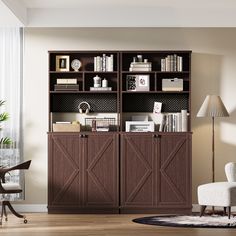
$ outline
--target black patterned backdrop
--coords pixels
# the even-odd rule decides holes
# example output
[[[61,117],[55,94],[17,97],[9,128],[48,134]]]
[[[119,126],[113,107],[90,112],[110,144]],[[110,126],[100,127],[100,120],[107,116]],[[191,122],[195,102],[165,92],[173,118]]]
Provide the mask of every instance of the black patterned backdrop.
[[[123,94],[123,112],[152,112],[153,110],[154,102],[161,102],[162,104],[162,112],[179,112],[183,109],[187,109],[188,111],[188,103],[189,95],[187,94],[148,94],[142,93],[144,94],[126,93],[128,94]]]
[[[80,102],[84,101],[88,102],[91,107],[91,112],[117,112],[117,95],[115,94],[101,94],[97,93],[99,94],[51,94],[51,111],[54,112],[79,112],[78,106]]]

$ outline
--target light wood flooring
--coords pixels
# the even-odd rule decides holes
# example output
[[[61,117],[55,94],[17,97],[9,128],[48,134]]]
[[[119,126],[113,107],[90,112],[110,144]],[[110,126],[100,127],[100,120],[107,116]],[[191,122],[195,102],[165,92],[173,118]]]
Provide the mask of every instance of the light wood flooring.
[[[152,226],[133,223],[132,219],[145,216],[143,215],[67,215],[49,215],[45,213],[32,213],[30,214],[26,214],[28,220],[28,224],[24,224],[23,220],[10,215],[9,216],[8,222],[3,221],[3,224],[0,229],[0,236],[10,235],[11,236],[32,236],[36,235],[49,236],[68,236],[72,235],[87,236],[129,236],[133,235],[138,236],[158,236],[162,235],[171,236],[236,236],[236,229],[206,229],[182,228],[166,227]]]

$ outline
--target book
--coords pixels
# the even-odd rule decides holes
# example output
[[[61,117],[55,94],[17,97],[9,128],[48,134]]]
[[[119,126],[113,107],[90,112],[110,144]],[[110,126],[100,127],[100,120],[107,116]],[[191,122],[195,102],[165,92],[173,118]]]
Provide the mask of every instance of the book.
[[[77,79],[75,78],[58,78],[57,80],[57,84],[77,84]]]
[[[187,110],[181,110],[181,114],[182,124],[182,132],[186,132],[187,130]]]
[[[114,56],[112,53],[109,58],[108,56],[108,62],[107,71],[111,71],[111,73],[114,69]]]
[[[79,85],[75,84],[55,84],[54,86],[54,90],[57,91],[79,91]]]

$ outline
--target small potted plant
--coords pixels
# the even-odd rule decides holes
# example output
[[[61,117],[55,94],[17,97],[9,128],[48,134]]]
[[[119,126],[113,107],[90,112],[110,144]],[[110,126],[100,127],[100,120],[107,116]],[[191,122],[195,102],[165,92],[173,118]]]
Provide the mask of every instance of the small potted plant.
[[[6,112],[2,112],[4,113],[0,113],[0,133],[2,129],[2,125],[1,124],[7,120],[9,119],[9,114]],[[2,137],[0,134],[0,146],[4,145],[8,145],[12,143],[12,140],[8,137]],[[0,101],[0,107],[4,105],[5,103],[5,101],[1,100]]]

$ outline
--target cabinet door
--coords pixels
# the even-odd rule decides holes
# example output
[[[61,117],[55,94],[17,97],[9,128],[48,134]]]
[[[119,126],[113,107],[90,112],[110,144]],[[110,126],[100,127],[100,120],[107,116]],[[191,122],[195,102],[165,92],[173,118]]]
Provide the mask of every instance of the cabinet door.
[[[50,210],[50,206],[53,210],[53,206],[70,206],[81,205],[82,201],[81,186],[82,180],[81,159],[82,153],[81,141],[79,137],[74,135],[68,135],[50,134],[48,138],[49,143],[48,178],[48,196],[49,212]]]
[[[85,169],[84,183],[85,201],[85,206],[89,208],[103,208],[103,209],[115,207],[118,211],[118,150],[118,134],[103,134],[88,134],[84,139],[85,143],[84,163]]]
[[[151,134],[139,134],[122,134],[121,137],[121,208],[128,209],[152,208],[155,204],[155,189],[156,184],[155,175],[156,168],[155,151],[155,146],[156,141]]]
[[[160,187],[159,191],[158,196],[159,207],[176,208],[180,207],[183,208],[187,208],[191,207],[191,145],[191,134],[184,133],[182,134],[175,134],[170,134],[162,135],[160,139],[160,170],[159,175]]]

